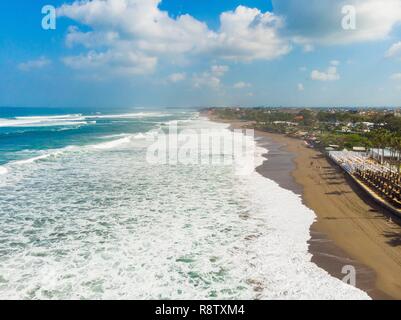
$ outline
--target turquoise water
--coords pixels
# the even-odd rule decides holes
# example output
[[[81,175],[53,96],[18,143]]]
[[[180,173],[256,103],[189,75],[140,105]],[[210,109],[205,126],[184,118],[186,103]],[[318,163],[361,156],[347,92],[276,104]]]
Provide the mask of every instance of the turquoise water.
[[[162,123],[177,119],[187,119],[194,114],[195,110],[139,110],[133,109],[115,110],[111,113],[74,109],[56,110],[45,108],[0,108],[0,165],[12,161],[25,159],[29,156],[41,155],[39,151],[64,148],[71,145],[78,146],[100,142],[105,140],[113,140],[113,136],[121,134],[133,134],[147,131],[159,127]]]

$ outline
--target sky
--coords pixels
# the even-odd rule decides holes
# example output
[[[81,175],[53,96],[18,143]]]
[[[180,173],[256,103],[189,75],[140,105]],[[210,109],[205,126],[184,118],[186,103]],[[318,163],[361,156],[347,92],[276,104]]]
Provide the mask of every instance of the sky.
[[[81,107],[98,108],[239,106],[299,106],[304,107],[401,106],[401,0],[130,0],[96,0],[88,1],[60,0],[0,1],[0,106],[77,108]],[[42,8],[51,4],[57,11],[56,30],[42,29]]]

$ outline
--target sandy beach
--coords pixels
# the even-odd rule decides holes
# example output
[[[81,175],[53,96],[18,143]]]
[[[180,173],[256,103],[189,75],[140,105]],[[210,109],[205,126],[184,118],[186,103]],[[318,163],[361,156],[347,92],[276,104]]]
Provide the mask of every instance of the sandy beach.
[[[357,271],[357,286],[368,293],[373,299],[401,299],[401,229],[396,218],[377,205],[368,197],[335,165],[327,160],[325,156],[316,150],[307,148],[303,141],[276,134],[257,132],[261,144],[267,146],[269,150],[268,159],[258,170],[263,175],[274,180],[282,186],[302,195],[305,204],[316,213],[317,219],[311,230],[310,250],[313,255],[313,261],[334,276],[341,279],[345,276],[341,273],[343,265],[353,265]]]

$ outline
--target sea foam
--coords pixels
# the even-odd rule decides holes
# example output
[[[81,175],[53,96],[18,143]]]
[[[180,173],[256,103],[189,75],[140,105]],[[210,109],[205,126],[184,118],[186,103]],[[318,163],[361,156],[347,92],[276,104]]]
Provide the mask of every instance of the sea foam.
[[[95,149],[101,149],[103,150],[112,149],[128,143],[131,141],[131,136],[126,136],[128,137],[125,137],[107,142],[93,145],[91,147]]]
[[[71,115],[49,116],[43,116],[21,117],[17,117],[10,119],[0,119],[0,127],[40,127],[63,126],[82,125],[87,123],[82,115],[78,114],[79,115]]]
[[[86,119],[126,119],[124,118],[131,119],[141,118],[152,117],[162,117],[171,116],[171,114],[160,112],[136,112],[138,113],[133,113],[113,114],[99,114],[86,116]]]
[[[6,167],[2,166],[0,166],[0,175],[5,174],[9,171],[8,170]]]
[[[187,165],[151,165],[145,162],[148,141],[137,141],[128,136],[109,142],[102,142],[103,148],[83,146],[56,157],[19,166],[0,187],[0,249],[2,256],[0,267],[0,298],[11,299],[299,299],[367,299],[365,293],[334,278],[311,262],[307,243],[310,238],[309,229],[315,218],[314,213],[302,204],[300,197],[255,172],[244,176],[235,175],[235,166]],[[230,136],[227,126],[195,119],[185,127],[222,129],[224,135]],[[263,162],[264,149],[257,148],[255,167]],[[249,136],[246,143],[256,144]],[[18,172],[18,179],[11,179]],[[30,170],[33,164],[37,170]]]

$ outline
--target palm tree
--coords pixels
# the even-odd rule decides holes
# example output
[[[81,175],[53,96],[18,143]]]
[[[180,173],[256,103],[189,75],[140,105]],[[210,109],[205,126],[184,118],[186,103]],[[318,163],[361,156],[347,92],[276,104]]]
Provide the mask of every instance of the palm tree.
[[[390,145],[391,141],[391,134],[388,130],[384,129],[380,129],[375,131],[373,137],[372,142],[375,147],[382,150],[381,151],[382,155],[381,156],[381,164],[384,165],[384,157],[385,149]]]
[[[394,166],[396,167],[398,162],[397,161],[397,143],[398,145],[397,135],[393,133],[389,136],[390,157],[390,166]]]
[[[394,141],[394,145],[396,152],[396,158],[397,170],[398,174],[400,174],[401,166],[401,134],[399,133],[395,135]]]

